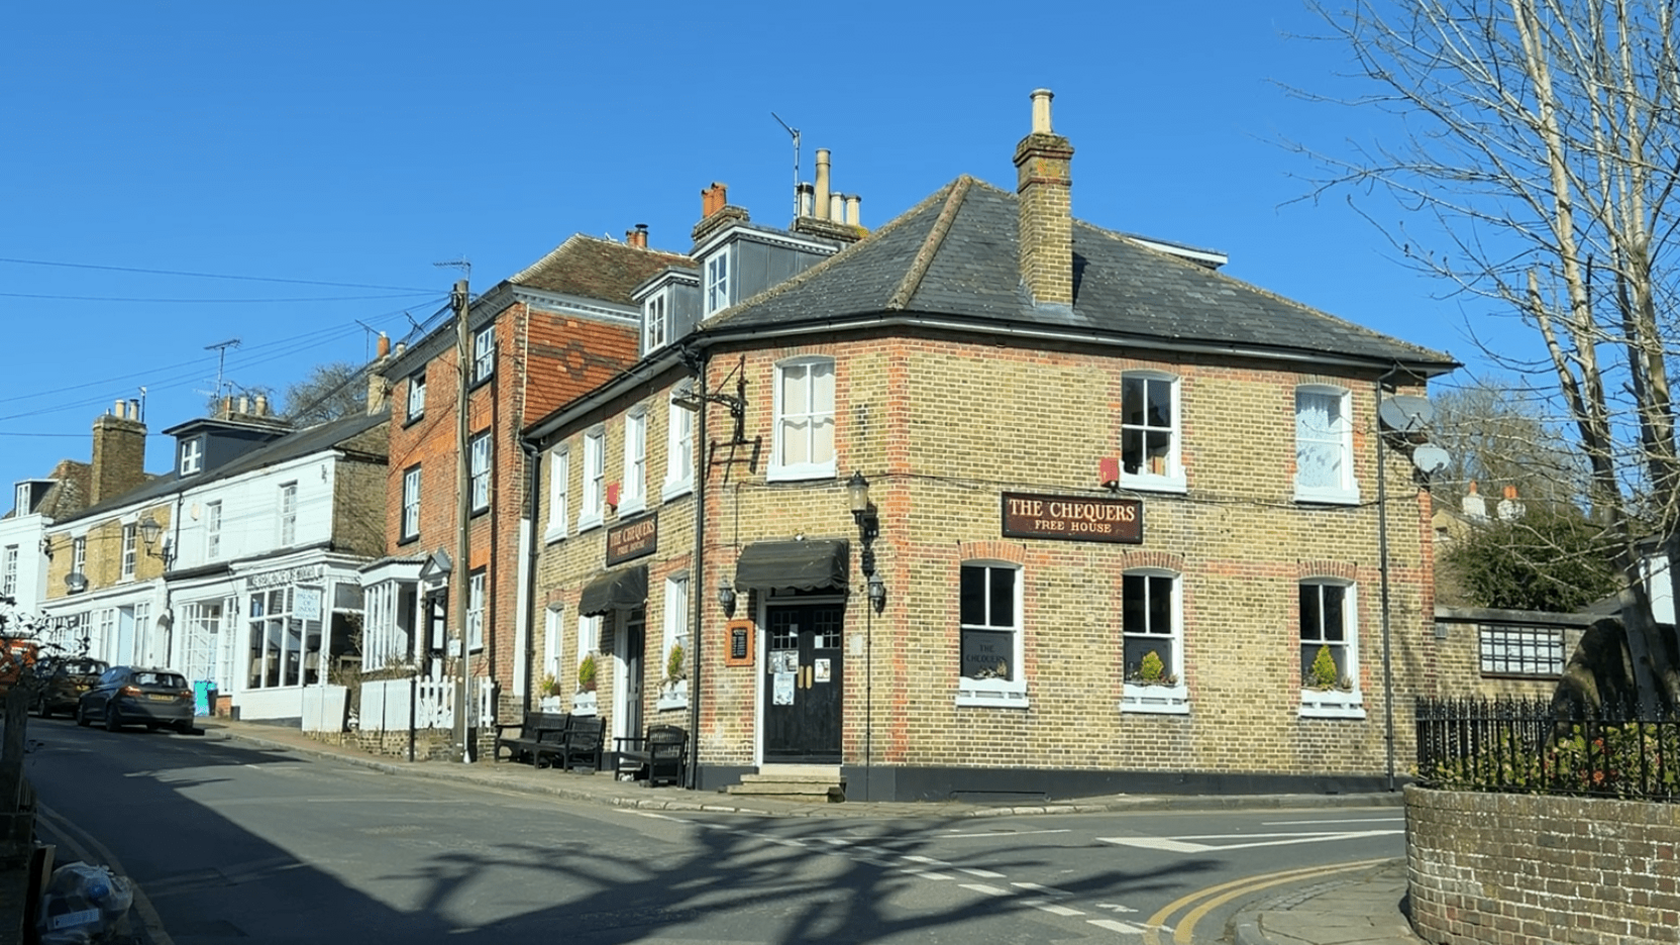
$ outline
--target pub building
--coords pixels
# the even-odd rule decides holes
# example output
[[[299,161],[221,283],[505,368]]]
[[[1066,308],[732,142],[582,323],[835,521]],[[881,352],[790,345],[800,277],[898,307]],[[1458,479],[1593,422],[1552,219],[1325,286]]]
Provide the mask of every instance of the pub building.
[[[1096,227],[1070,215],[1072,144],[1051,129],[1049,91],[1033,92],[1033,128],[1014,151],[1015,192],[961,176],[873,233],[803,213],[787,231],[760,226],[709,187],[689,269],[666,269],[636,291],[645,315],[642,360],[615,380],[526,427],[527,447],[540,464],[531,685],[552,674],[568,710],[604,713],[615,737],[667,722],[690,732],[690,788],[876,800],[1050,798],[1137,791],[1324,792],[1381,789],[1410,749],[1410,727],[1393,719],[1394,695],[1423,691],[1433,620],[1429,492],[1400,450],[1378,451],[1378,397],[1425,393],[1426,380],[1455,368],[1452,358],[1368,330],[1223,275],[1223,255]],[[821,160],[815,207],[832,206]]]

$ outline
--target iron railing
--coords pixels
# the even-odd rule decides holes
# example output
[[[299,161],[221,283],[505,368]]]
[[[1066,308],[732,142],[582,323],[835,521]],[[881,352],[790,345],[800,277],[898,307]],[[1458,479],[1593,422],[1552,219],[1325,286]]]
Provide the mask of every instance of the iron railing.
[[[1668,713],[1646,718],[1629,706],[1595,707],[1537,699],[1419,699],[1416,704],[1417,778],[1425,786],[1453,789],[1626,798],[1680,802],[1680,715]]]

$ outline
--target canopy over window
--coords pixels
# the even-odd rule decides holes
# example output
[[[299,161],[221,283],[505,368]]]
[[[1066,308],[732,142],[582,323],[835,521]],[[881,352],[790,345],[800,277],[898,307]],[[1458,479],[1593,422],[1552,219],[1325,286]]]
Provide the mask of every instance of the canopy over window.
[[[752,543],[743,550],[736,565],[735,584],[737,589],[791,588],[795,590],[846,589],[849,566],[849,543],[845,540],[791,540]]]
[[[584,588],[579,605],[579,614],[585,616],[603,615],[613,611],[626,611],[644,607],[647,599],[648,568],[644,565],[606,572],[597,576]]]

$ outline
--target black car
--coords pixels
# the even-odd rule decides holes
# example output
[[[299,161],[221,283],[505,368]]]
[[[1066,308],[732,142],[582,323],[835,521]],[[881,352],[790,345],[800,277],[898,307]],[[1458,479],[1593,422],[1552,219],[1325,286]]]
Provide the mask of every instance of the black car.
[[[80,696],[76,717],[78,725],[87,726],[101,720],[108,731],[116,731],[126,724],[143,724],[152,730],[167,726],[185,735],[193,732],[194,697],[183,675],[171,671],[118,665],[103,673],[94,687]]]
[[[36,695],[34,708],[43,719],[59,712],[72,713],[76,711],[81,695],[95,687],[101,675],[110,667],[104,661],[88,657],[47,657],[36,663],[35,672],[42,684]]]

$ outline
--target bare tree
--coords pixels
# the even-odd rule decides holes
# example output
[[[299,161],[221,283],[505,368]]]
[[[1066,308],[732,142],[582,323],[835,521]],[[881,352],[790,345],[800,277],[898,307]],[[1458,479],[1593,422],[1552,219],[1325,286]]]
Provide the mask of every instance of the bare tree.
[[[1672,626],[1657,626],[1640,575],[1640,540],[1651,536],[1680,565],[1680,473],[1663,338],[1675,303],[1675,189],[1680,176],[1680,56],[1674,43],[1675,0],[1346,0],[1341,9],[1317,8],[1376,90],[1360,104],[1395,112],[1409,132],[1400,142],[1358,147],[1346,157],[1310,151],[1328,173],[1322,187],[1392,195],[1405,210],[1406,223],[1385,230],[1408,258],[1496,312],[1518,315],[1545,353],[1526,365],[1508,351],[1509,363],[1545,370],[1587,467],[1591,504],[1617,534],[1615,564],[1625,577],[1621,612],[1643,710],[1680,703],[1680,651]]]
[[[1470,385],[1432,393],[1435,415],[1430,431],[1430,440],[1446,450],[1451,459],[1446,470],[1431,476],[1432,490],[1440,500],[1443,491],[1451,492],[1455,501],[1475,482],[1490,499],[1496,499],[1505,486],[1514,486],[1529,511],[1585,511],[1588,487],[1585,464],[1569,442],[1541,395],[1523,383],[1482,380]]]
[[[367,394],[364,369],[342,360],[314,366],[305,378],[288,386],[284,396],[283,416],[300,426],[308,426],[365,411]]]

